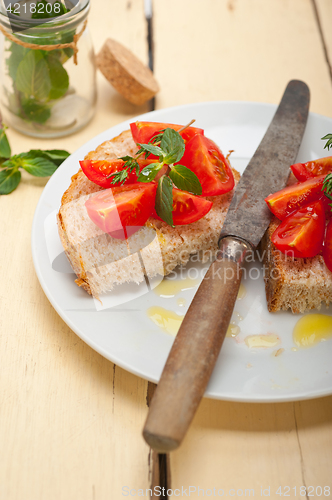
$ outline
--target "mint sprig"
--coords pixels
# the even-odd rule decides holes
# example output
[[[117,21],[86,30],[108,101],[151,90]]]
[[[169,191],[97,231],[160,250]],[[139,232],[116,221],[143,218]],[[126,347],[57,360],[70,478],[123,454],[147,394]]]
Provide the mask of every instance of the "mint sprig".
[[[26,121],[35,124],[39,130],[51,116],[52,107],[56,101],[68,93],[69,87],[69,76],[63,64],[74,55],[73,48],[58,49],[49,51],[26,48],[12,42],[7,52],[6,62],[8,74],[12,81],[12,91],[8,93],[8,105],[12,113]],[[61,1],[51,2],[39,0],[32,15],[32,19],[45,19],[45,23],[49,19],[58,17],[70,11]],[[76,30],[58,31],[53,34],[40,34],[29,37],[29,42],[39,45],[59,45],[73,42]],[[17,39],[23,41],[24,36],[16,32]]]
[[[21,173],[19,169],[23,169],[30,174],[37,177],[44,177],[52,175],[63,161],[70,155],[66,150],[31,150],[27,153],[23,153],[11,156],[11,150],[8,139],[5,132],[6,126],[0,129],[0,155],[2,162],[0,169],[0,194],[4,195],[9,194],[15,190],[19,184],[21,179]]]
[[[196,195],[202,195],[202,187],[198,178],[195,173],[185,166],[177,164],[181,159],[185,150],[185,144],[180,132],[190,126],[194,121],[193,119],[189,124],[183,127],[178,132],[171,128],[164,129],[150,139],[149,144],[144,144],[138,143],[139,149],[134,157],[129,156],[122,158],[125,162],[123,169],[119,172],[111,174],[113,184],[124,183],[128,176],[128,172],[133,170],[136,161],[136,172],[139,182],[150,182],[154,181],[158,173],[166,166],[166,173],[159,179],[156,198],[155,207],[158,216],[168,224],[173,226],[172,208],[173,202],[173,196],[172,194],[173,184],[179,189],[190,192]],[[154,162],[143,168],[138,176],[139,166],[137,159],[143,155],[147,160],[151,153],[159,158]]]

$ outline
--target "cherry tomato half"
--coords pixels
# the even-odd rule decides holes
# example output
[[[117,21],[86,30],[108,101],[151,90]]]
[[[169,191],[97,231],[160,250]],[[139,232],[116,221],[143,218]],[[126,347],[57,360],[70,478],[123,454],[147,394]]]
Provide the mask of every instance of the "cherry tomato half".
[[[173,205],[172,212],[174,225],[186,225],[195,222],[205,216],[210,210],[213,204],[211,201],[173,187]],[[154,208],[152,217],[162,220],[157,214]]]
[[[147,144],[152,137],[162,130],[166,128],[171,128],[177,131],[183,126],[181,125],[165,123],[152,122],[136,121],[135,123],[131,123],[130,126],[133,138],[136,143]],[[192,127],[187,127],[184,131],[180,132],[180,134],[184,140],[185,143],[197,134],[204,135],[204,130],[200,128]]]
[[[326,175],[332,172],[332,156],[323,158],[312,161],[305,163],[298,163],[290,166],[296,178],[301,182],[305,181],[312,178],[322,175]]]
[[[332,272],[332,220],[330,220],[327,226],[327,227],[324,244],[323,249],[323,257],[326,265],[331,272]]]
[[[323,202],[319,200],[311,204],[301,208],[284,219],[272,235],[271,240],[280,251],[285,252],[290,256],[306,258],[313,257],[321,251],[323,243],[325,231],[325,216]]]
[[[80,165],[82,169],[85,174],[91,181],[100,186],[105,188],[109,188],[115,185],[112,182],[112,177],[108,178],[109,175],[113,173],[118,172],[122,170],[125,162],[119,158],[114,160],[108,161],[103,160],[101,161],[88,160],[80,161]],[[124,184],[131,184],[137,182],[137,177],[134,169],[128,176]],[[146,166],[154,162],[155,160],[148,159],[148,160],[139,159],[138,162],[140,167],[140,171]]]
[[[234,177],[229,163],[222,153],[218,146],[211,140],[201,135],[195,135],[186,145],[185,152],[179,163],[187,167],[194,172],[200,181],[202,188],[202,196],[213,196],[223,194],[233,189],[234,185]]]
[[[277,216],[281,221],[293,212],[310,203],[317,200],[323,196],[322,188],[325,175],[321,175],[321,176],[310,179],[304,182],[287,187],[273,194],[270,194],[265,200],[273,214]]]
[[[85,204],[90,219],[101,229],[115,238],[122,239],[127,238],[142,227],[150,216],[154,207],[157,183],[137,183],[124,186],[114,187],[100,192],[87,200]]]

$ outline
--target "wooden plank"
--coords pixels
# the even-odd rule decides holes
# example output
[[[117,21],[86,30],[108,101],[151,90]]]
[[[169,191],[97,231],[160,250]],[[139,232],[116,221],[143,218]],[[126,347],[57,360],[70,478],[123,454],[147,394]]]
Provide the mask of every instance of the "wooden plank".
[[[312,93],[311,110],[332,117],[332,102],[331,83],[312,6],[311,0],[219,0],[205,0],[203,9],[201,0],[171,0],[167,2],[154,0],[154,32],[155,74],[162,88],[155,101],[158,108],[187,103],[210,100],[243,100],[278,103],[287,83],[291,79],[302,79],[309,85]],[[170,12],[176,13],[170,22],[166,22]]]
[[[332,76],[332,34],[331,30],[332,8],[332,3],[328,0],[313,0],[317,10],[319,25],[320,23],[322,33],[324,49],[326,52],[327,59],[327,63],[330,67],[331,74]]]
[[[2,272],[0,287],[1,306],[0,323],[2,338],[0,345],[1,369],[0,441],[1,445],[0,498],[8,500],[70,500],[74,499],[87,500],[122,498],[122,486],[134,489],[148,488],[150,483],[148,458],[149,450],[140,434],[147,413],[146,398],[147,382],[116,367],[92,350],[67,327],[49,303],[38,282],[33,266],[30,247],[30,236],[33,214],[46,180],[25,175],[17,190],[8,196],[0,196],[1,216],[0,220]],[[93,0],[89,24],[97,50],[108,35],[123,42],[147,63],[146,23],[143,13],[143,1],[127,2],[120,0]],[[33,148],[64,148],[73,151],[96,134],[136,114],[147,110],[147,106],[135,107],[116,94],[102,76],[98,75],[99,98],[96,117],[85,129],[75,135],[55,140],[44,140],[29,138],[10,130],[8,134],[15,154]]]
[[[155,73],[162,89],[156,100],[156,107],[160,108],[193,102],[213,100],[245,100],[278,103],[288,81],[295,78],[305,80],[311,88],[311,110],[332,117],[332,88],[329,69],[325,58],[319,29],[311,0],[204,0],[204,9],[200,0],[170,0],[166,2],[154,0],[153,30],[154,34],[154,61]],[[204,399],[202,403],[182,447],[171,455],[172,490],[193,487],[191,498],[198,498],[198,487],[204,489],[223,488],[226,495],[230,489],[254,489],[256,496],[261,496],[261,487],[270,489],[270,498],[278,498],[276,492],[279,486],[332,486],[329,467],[332,457],[332,426],[330,418],[332,397],[301,403],[273,404],[239,404]],[[318,0],[320,7],[331,8],[328,1]],[[170,12],[174,13],[171,24],[167,22]],[[326,30],[331,16],[326,15]]]

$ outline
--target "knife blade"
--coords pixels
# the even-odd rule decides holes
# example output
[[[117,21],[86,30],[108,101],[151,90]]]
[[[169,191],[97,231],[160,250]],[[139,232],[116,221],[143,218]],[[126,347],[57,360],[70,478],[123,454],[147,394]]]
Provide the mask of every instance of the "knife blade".
[[[152,448],[161,453],[166,453],[177,448],[181,444],[201,400],[218,357],[232,315],[240,284],[245,257],[257,247],[271,219],[271,215],[263,199],[273,192],[280,190],[286,183],[289,173],[289,166],[295,161],[305,129],[308,114],[310,95],[308,87],[304,82],[293,80],[288,84],[272,121],[260,144],[245,170],[234,193],[219,239],[219,251],[216,259],[211,265],[195,295],[172,346],[158,385],[153,397],[143,432],[144,439]]]

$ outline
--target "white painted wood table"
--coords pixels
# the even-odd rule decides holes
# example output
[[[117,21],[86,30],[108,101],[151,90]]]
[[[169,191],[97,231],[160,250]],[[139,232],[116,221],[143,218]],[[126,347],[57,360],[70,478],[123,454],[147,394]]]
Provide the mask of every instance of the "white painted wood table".
[[[168,469],[168,486],[174,490],[196,486],[205,489],[243,490],[253,488],[260,497],[260,487],[270,488],[270,498],[280,498],[276,493],[278,486],[332,486],[332,396],[312,401],[277,404],[239,404],[205,399],[202,403],[182,447],[158,467],[140,433],[148,410],[146,402],[148,383],[112,364],[91,349],[72,332],[52,308],[39,285],[32,263],[30,237],[33,214],[46,181],[26,175],[17,190],[10,195],[0,197],[1,271],[0,291],[1,361],[0,394],[0,500],[116,500],[124,498],[125,485],[133,490],[146,489]],[[148,64],[148,23],[152,28],[150,46],[155,74],[162,88],[154,103],[156,109],[187,103],[212,100],[243,100],[277,103],[288,80],[295,78],[305,80],[311,88],[311,111],[332,117],[332,34],[332,0],[154,0],[151,23],[146,22],[142,0],[93,0],[89,25],[97,52],[108,35],[122,42]],[[124,120],[151,109],[151,103],[137,108],[119,96],[99,73],[98,78],[98,110],[92,122],[79,133],[60,140],[39,140],[25,137],[10,129],[8,134],[15,154],[33,148],[64,148],[73,151],[96,134]],[[197,493],[191,491],[191,498],[200,498]]]

